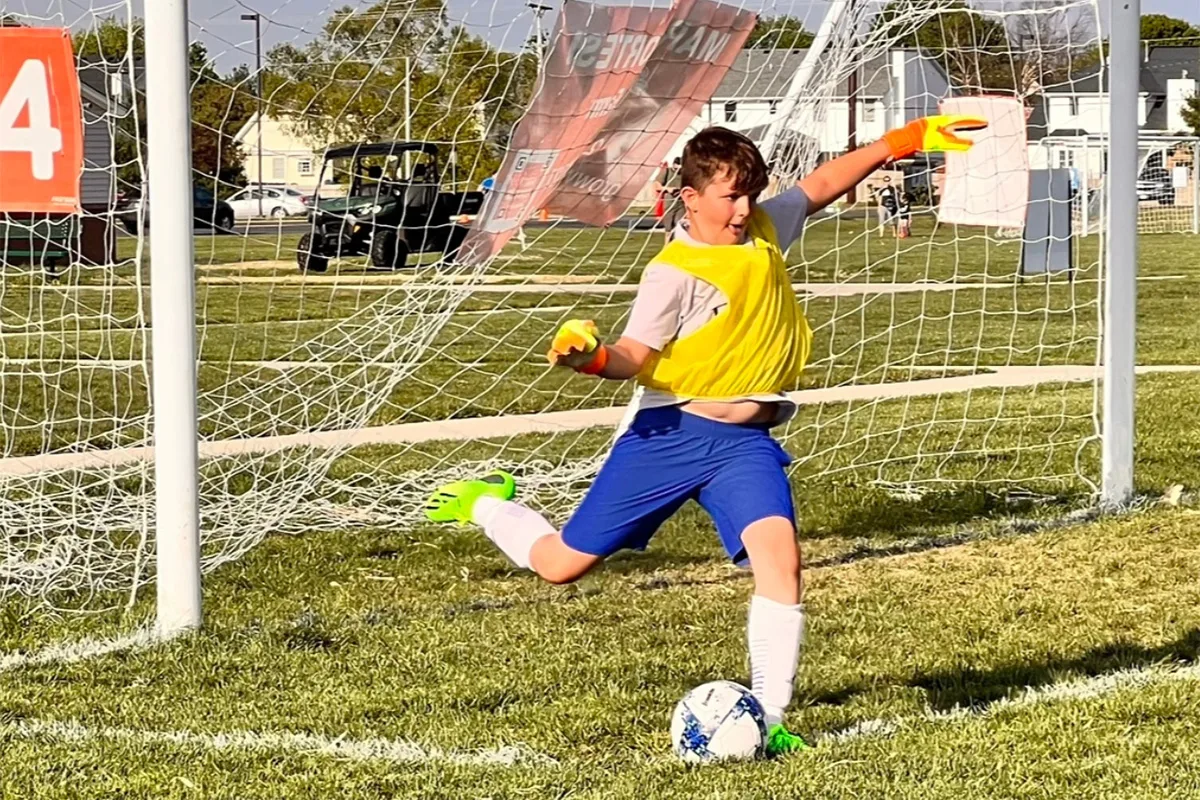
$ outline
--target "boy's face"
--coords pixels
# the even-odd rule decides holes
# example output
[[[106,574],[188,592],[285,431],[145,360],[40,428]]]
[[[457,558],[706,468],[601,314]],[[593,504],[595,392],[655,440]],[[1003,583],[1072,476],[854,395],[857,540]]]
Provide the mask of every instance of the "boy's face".
[[[739,192],[734,188],[738,176],[727,169],[716,176],[700,192],[692,187],[684,187],[680,195],[688,211],[690,235],[700,242],[715,245],[742,244],[745,240],[746,226],[756,201],[756,197]]]

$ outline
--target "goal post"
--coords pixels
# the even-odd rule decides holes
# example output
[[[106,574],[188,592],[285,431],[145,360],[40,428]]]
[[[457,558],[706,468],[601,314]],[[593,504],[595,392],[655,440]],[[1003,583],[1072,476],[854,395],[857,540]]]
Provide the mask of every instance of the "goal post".
[[[1134,487],[1136,316],[1138,237],[1138,106],[1141,81],[1140,0],[1111,4],[1111,52],[1109,126],[1110,133],[1108,226],[1104,278],[1103,363],[1103,403],[1101,501],[1108,506],[1120,506],[1132,499]]]
[[[188,17],[188,0],[155,0],[145,6],[146,61],[154,66],[146,72],[151,267],[150,271],[154,477],[154,519],[158,633],[169,637],[200,625],[201,613],[198,459],[195,291],[194,286],[193,202]]]

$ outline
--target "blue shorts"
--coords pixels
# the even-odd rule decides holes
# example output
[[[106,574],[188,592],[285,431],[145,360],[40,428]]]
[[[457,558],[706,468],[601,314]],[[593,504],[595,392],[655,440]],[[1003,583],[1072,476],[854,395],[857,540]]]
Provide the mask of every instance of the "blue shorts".
[[[740,536],[750,524],[769,517],[780,516],[794,522],[794,507],[789,483],[784,469],[792,460],[770,434],[766,425],[739,425],[720,422],[684,412],[678,406],[641,410],[616,444],[583,501],[562,532],[563,542],[575,550],[603,557],[625,548],[644,550],[657,528],[690,499],[696,500],[713,518],[724,548],[734,562],[745,562],[746,555]]]

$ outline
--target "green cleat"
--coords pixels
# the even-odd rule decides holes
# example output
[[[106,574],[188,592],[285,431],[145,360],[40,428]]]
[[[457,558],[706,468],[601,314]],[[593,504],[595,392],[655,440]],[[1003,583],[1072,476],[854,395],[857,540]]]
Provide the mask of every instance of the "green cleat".
[[[775,757],[792,754],[812,748],[812,747],[799,736],[790,732],[781,724],[775,724],[769,729],[766,747],[766,753],[768,757]]]
[[[515,480],[511,474],[497,470],[480,478],[455,482],[442,486],[431,494],[425,506],[425,513],[428,519],[435,522],[451,522],[468,523],[472,522],[472,509],[479,497],[488,496],[507,501],[515,496]]]

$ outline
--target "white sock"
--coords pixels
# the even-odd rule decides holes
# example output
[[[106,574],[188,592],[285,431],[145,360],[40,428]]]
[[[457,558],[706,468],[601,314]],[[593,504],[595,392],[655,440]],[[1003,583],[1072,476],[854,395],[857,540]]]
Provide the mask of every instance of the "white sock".
[[[543,536],[554,533],[556,529],[539,513],[516,503],[488,496],[477,498],[472,508],[473,521],[483,527],[486,536],[517,566],[524,569],[530,569],[530,553],[535,542]]]
[[[802,605],[785,605],[755,594],[751,600],[748,619],[747,634],[752,676],[752,692],[763,706],[768,727],[782,722],[784,713],[791,700],[805,626],[805,618]]]

